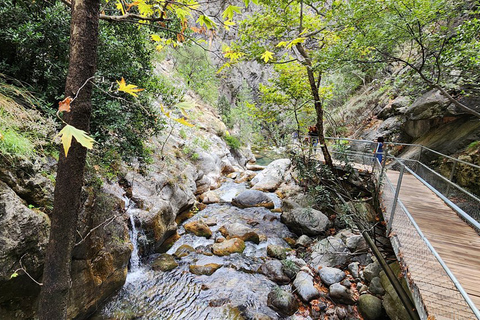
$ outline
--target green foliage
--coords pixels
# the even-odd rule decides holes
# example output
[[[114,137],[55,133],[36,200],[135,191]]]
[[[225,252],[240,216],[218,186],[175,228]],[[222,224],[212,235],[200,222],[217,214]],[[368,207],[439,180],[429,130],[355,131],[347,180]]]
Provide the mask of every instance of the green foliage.
[[[26,158],[30,158],[34,153],[34,147],[30,140],[25,137],[20,133],[10,129],[4,130],[0,126],[0,131],[2,135],[0,139],[0,153],[4,155],[8,155],[18,157]]]
[[[480,39],[479,33],[480,25],[478,18],[479,8],[468,1],[438,0],[425,1],[421,0],[414,0],[406,2],[400,2],[392,0],[379,1],[371,0],[357,0],[351,2],[349,8],[339,15],[338,24],[355,26],[349,38],[345,40],[351,43],[344,55],[363,61],[376,62],[396,62],[408,67],[412,71],[408,84],[411,88],[413,83],[422,83],[430,85],[439,85],[447,89],[462,90],[466,95],[473,89],[478,87],[480,61],[479,57]]]
[[[27,82],[34,88],[36,95],[53,104],[55,100],[63,94],[67,69],[70,28],[70,16],[65,6],[60,2],[35,1],[35,2],[23,0],[17,1],[5,0],[0,7],[0,72],[19,80]]]
[[[166,104],[174,104],[180,101],[183,94],[173,87],[167,80],[156,77],[153,73],[152,57],[155,47],[150,43],[149,36],[150,31],[144,27],[125,23],[119,24],[105,23],[101,21],[98,55],[98,67],[92,102],[91,134],[98,143],[94,151],[101,155],[108,154],[107,150],[112,149],[124,159],[134,156],[146,158],[144,140],[162,129],[163,123],[158,120],[158,112],[152,108],[149,99],[160,94]],[[67,7],[60,2],[37,1],[33,2],[24,0],[17,1],[5,0],[0,8],[0,72],[29,84],[34,94],[43,99],[42,110],[48,114],[55,114],[57,107],[57,102],[63,95],[66,74],[68,66],[68,55],[70,28],[70,17]],[[116,98],[111,86],[123,77],[129,83],[134,83],[141,88],[145,88],[150,94],[143,94],[137,99],[120,94]]]
[[[224,138],[225,141],[230,148],[234,150],[238,150],[241,146],[242,145],[241,141],[237,137],[230,135],[225,135]]]
[[[178,73],[185,81],[188,87],[189,87],[198,94],[204,101],[213,105],[213,104],[217,103],[219,96],[219,80],[216,75],[216,70],[211,62],[207,52],[202,48],[195,44],[190,45],[186,45],[172,49],[170,51],[175,61],[175,68]]]

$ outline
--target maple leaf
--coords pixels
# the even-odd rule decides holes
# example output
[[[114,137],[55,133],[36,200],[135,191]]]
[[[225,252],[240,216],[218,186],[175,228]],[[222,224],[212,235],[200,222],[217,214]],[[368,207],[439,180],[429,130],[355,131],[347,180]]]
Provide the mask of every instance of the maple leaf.
[[[133,84],[129,84],[127,85],[123,77],[121,77],[123,78],[119,81],[116,82],[120,85],[119,86],[118,90],[121,91],[125,92],[133,96],[138,97],[138,96],[135,92],[143,91],[144,89],[139,88],[135,85]]]
[[[71,111],[70,104],[71,103],[73,99],[69,96],[63,100],[59,102],[59,107],[58,111],[69,112]]]
[[[265,61],[263,62],[268,63],[269,60],[273,59],[273,52],[271,52],[267,50],[261,55],[261,58]]]
[[[66,158],[71,145],[72,137],[74,137],[78,143],[79,143],[84,147],[88,149],[92,149],[93,147],[94,139],[87,135],[88,134],[84,131],[67,124],[56,136],[57,138],[59,135],[64,148],[65,156]]]

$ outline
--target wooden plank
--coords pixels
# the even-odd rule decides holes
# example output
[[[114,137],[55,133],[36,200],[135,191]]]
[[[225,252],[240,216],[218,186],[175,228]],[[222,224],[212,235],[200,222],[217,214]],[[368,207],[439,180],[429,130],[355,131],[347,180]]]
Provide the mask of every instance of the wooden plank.
[[[400,192],[400,199],[412,216],[424,234],[452,272],[478,308],[480,305],[480,287],[475,280],[480,278],[480,236],[468,225],[449,207],[429,189],[413,176],[405,173],[402,180],[402,184]],[[398,179],[398,172],[388,170],[387,175],[395,187]],[[435,275],[432,275],[432,281],[435,281]]]

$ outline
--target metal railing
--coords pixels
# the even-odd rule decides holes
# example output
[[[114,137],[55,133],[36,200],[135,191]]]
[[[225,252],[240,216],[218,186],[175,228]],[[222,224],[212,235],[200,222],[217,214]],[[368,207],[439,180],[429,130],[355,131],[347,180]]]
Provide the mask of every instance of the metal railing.
[[[479,311],[463,288],[426,237],[405,206],[399,198],[399,193],[402,183],[403,174],[407,172],[415,177],[433,191],[452,208],[455,212],[476,229],[480,230],[479,218],[475,210],[467,212],[457,204],[460,193],[462,201],[468,200],[469,208],[478,208],[480,204],[480,198],[452,182],[456,166],[463,165],[476,170],[480,167],[442,154],[428,148],[417,145],[407,145],[420,148],[420,156],[416,159],[401,159],[386,155],[382,166],[374,155],[377,143],[372,141],[337,138],[327,138],[330,143],[330,150],[335,161],[347,163],[358,163],[369,167],[379,184],[387,229],[391,236],[392,245],[399,260],[404,265],[405,275],[421,319],[427,319],[430,314],[438,318],[457,319],[480,319]],[[421,161],[422,147],[425,152],[430,152],[454,162],[449,179],[434,170]],[[385,165],[388,161],[389,170],[399,170],[399,176],[395,186],[385,173]],[[391,144],[397,146],[407,146],[400,144]],[[445,185],[439,184],[441,180]],[[440,191],[434,187],[440,187]]]
[[[404,150],[407,147],[418,151],[410,154],[413,158],[402,158],[402,161],[418,179],[434,192],[452,208],[459,216],[473,227],[476,231],[480,233],[480,196],[477,195],[456,183],[454,181],[463,180],[462,175],[469,174],[474,177],[480,177],[480,166],[446,155],[421,145],[414,144],[390,143],[385,143],[384,151],[388,167],[394,168],[395,164],[392,149],[396,148]],[[373,160],[376,158],[372,155],[376,149],[377,143],[369,140],[359,140],[343,138],[333,138],[330,137],[326,138],[331,144],[332,153],[337,156],[337,161],[346,161],[374,166]],[[444,170],[438,170],[439,167]]]

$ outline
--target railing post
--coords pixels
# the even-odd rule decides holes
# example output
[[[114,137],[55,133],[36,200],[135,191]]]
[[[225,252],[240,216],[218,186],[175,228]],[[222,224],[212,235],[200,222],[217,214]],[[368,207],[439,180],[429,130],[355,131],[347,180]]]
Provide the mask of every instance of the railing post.
[[[450,182],[454,182],[451,180],[453,180],[456,168],[457,162],[458,161],[455,161],[450,175],[449,180]],[[444,195],[448,198],[449,197],[450,187],[452,185],[448,184],[447,186],[446,195]]]
[[[399,162],[401,166],[398,179],[394,197],[394,199],[390,216],[387,227],[387,234],[390,234],[391,229],[393,222],[394,216],[399,195],[402,181],[404,173],[405,166],[403,163]]]

